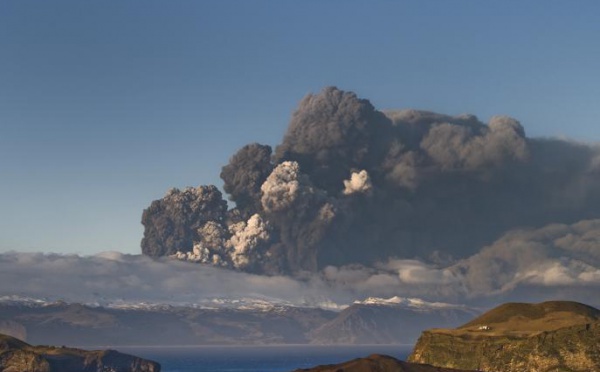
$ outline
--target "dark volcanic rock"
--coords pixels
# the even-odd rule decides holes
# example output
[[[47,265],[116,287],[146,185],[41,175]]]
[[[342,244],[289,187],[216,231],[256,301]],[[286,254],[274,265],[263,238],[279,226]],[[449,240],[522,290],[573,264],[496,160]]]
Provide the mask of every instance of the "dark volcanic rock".
[[[158,363],[130,355],[120,353],[113,350],[89,351],[71,348],[46,346],[33,346],[9,336],[0,335],[0,370],[4,372],[94,372],[102,371],[119,372],[160,372],[160,367]]]
[[[313,368],[297,370],[294,372],[467,372],[469,371],[435,367],[430,365],[422,364],[409,363],[398,360],[389,356],[375,354],[364,358],[355,359],[341,364],[318,366]]]

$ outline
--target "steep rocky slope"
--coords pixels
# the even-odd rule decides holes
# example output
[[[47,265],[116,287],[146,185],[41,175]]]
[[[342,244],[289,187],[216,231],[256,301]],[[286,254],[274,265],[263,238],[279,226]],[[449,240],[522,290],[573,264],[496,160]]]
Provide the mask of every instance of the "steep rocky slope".
[[[160,372],[160,367],[158,363],[146,360],[112,350],[92,351],[63,347],[41,346],[33,346],[9,336],[0,334],[0,371],[7,372],[93,372],[101,371],[112,372]]]
[[[519,372],[534,371],[539,372],[562,371],[600,371],[600,310],[579,303],[562,301],[556,301],[537,304],[511,303],[499,306],[457,329],[434,329],[423,332],[409,358],[411,362],[426,363],[442,367],[482,370],[488,372]]]

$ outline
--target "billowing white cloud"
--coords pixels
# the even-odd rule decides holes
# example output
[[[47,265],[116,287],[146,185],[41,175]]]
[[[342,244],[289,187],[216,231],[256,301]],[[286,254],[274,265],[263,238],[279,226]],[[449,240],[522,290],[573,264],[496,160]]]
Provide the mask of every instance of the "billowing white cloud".
[[[300,173],[300,169],[297,162],[286,161],[278,165],[269,176],[261,187],[263,195],[261,200],[264,210],[268,212],[276,212],[284,210],[291,207],[302,194],[308,192],[309,186],[305,185],[308,183],[307,178]]]
[[[448,269],[440,269],[417,260],[390,260],[388,263],[382,266],[386,268],[397,272],[399,278],[402,283],[418,285],[429,285],[433,284],[452,285],[458,284],[460,280],[457,275]]]
[[[194,242],[192,251],[188,252],[184,252],[178,251],[169,257],[184,261],[205,264],[210,264],[219,267],[242,269],[248,267],[256,261],[260,261],[265,253],[264,250],[259,251],[259,246],[270,239],[269,227],[259,214],[254,214],[246,221],[240,221],[229,226],[227,230],[220,224],[210,220],[199,229],[199,234],[202,238],[202,241]]]
[[[229,227],[233,237],[228,241],[232,249],[231,257],[235,268],[243,268],[251,264],[252,260],[261,258],[256,249],[261,243],[267,241],[270,237],[269,228],[259,214],[255,214],[246,222],[239,222]]]
[[[346,195],[350,195],[356,193],[366,193],[370,192],[373,187],[369,176],[366,170],[362,170],[359,172],[353,172],[349,180],[344,180],[344,189],[343,193]]]

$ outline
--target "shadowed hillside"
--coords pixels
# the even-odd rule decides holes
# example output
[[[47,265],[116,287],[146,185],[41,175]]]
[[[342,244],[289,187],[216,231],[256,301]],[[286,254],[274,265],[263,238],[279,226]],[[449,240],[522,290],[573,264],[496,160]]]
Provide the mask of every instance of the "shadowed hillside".
[[[469,371],[435,367],[430,365],[409,363],[398,360],[389,356],[374,354],[364,358],[360,358],[339,364],[318,366],[313,368],[297,370],[294,372],[467,372]]]
[[[114,350],[107,350],[89,351],[65,347],[41,346],[33,346],[9,336],[0,334],[0,371],[7,372],[93,372],[101,371],[122,372],[160,372],[160,364],[130,355],[120,353]]]

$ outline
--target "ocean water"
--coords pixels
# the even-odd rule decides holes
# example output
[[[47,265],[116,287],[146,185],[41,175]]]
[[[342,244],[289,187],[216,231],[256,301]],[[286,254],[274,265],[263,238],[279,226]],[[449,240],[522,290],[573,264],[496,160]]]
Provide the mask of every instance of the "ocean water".
[[[172,347],[121,347],[116,349],[120,351],[156,361],[161,364],[163,372],[286,372],[301,368],[313,367],[317,365],[338,363],[360,357],[364,357],[374,353],[389,355],[399,359],[405,359],[412,349],[412,345],[376,345],[342,346],[284,345],[280,346],[224,346]]]

